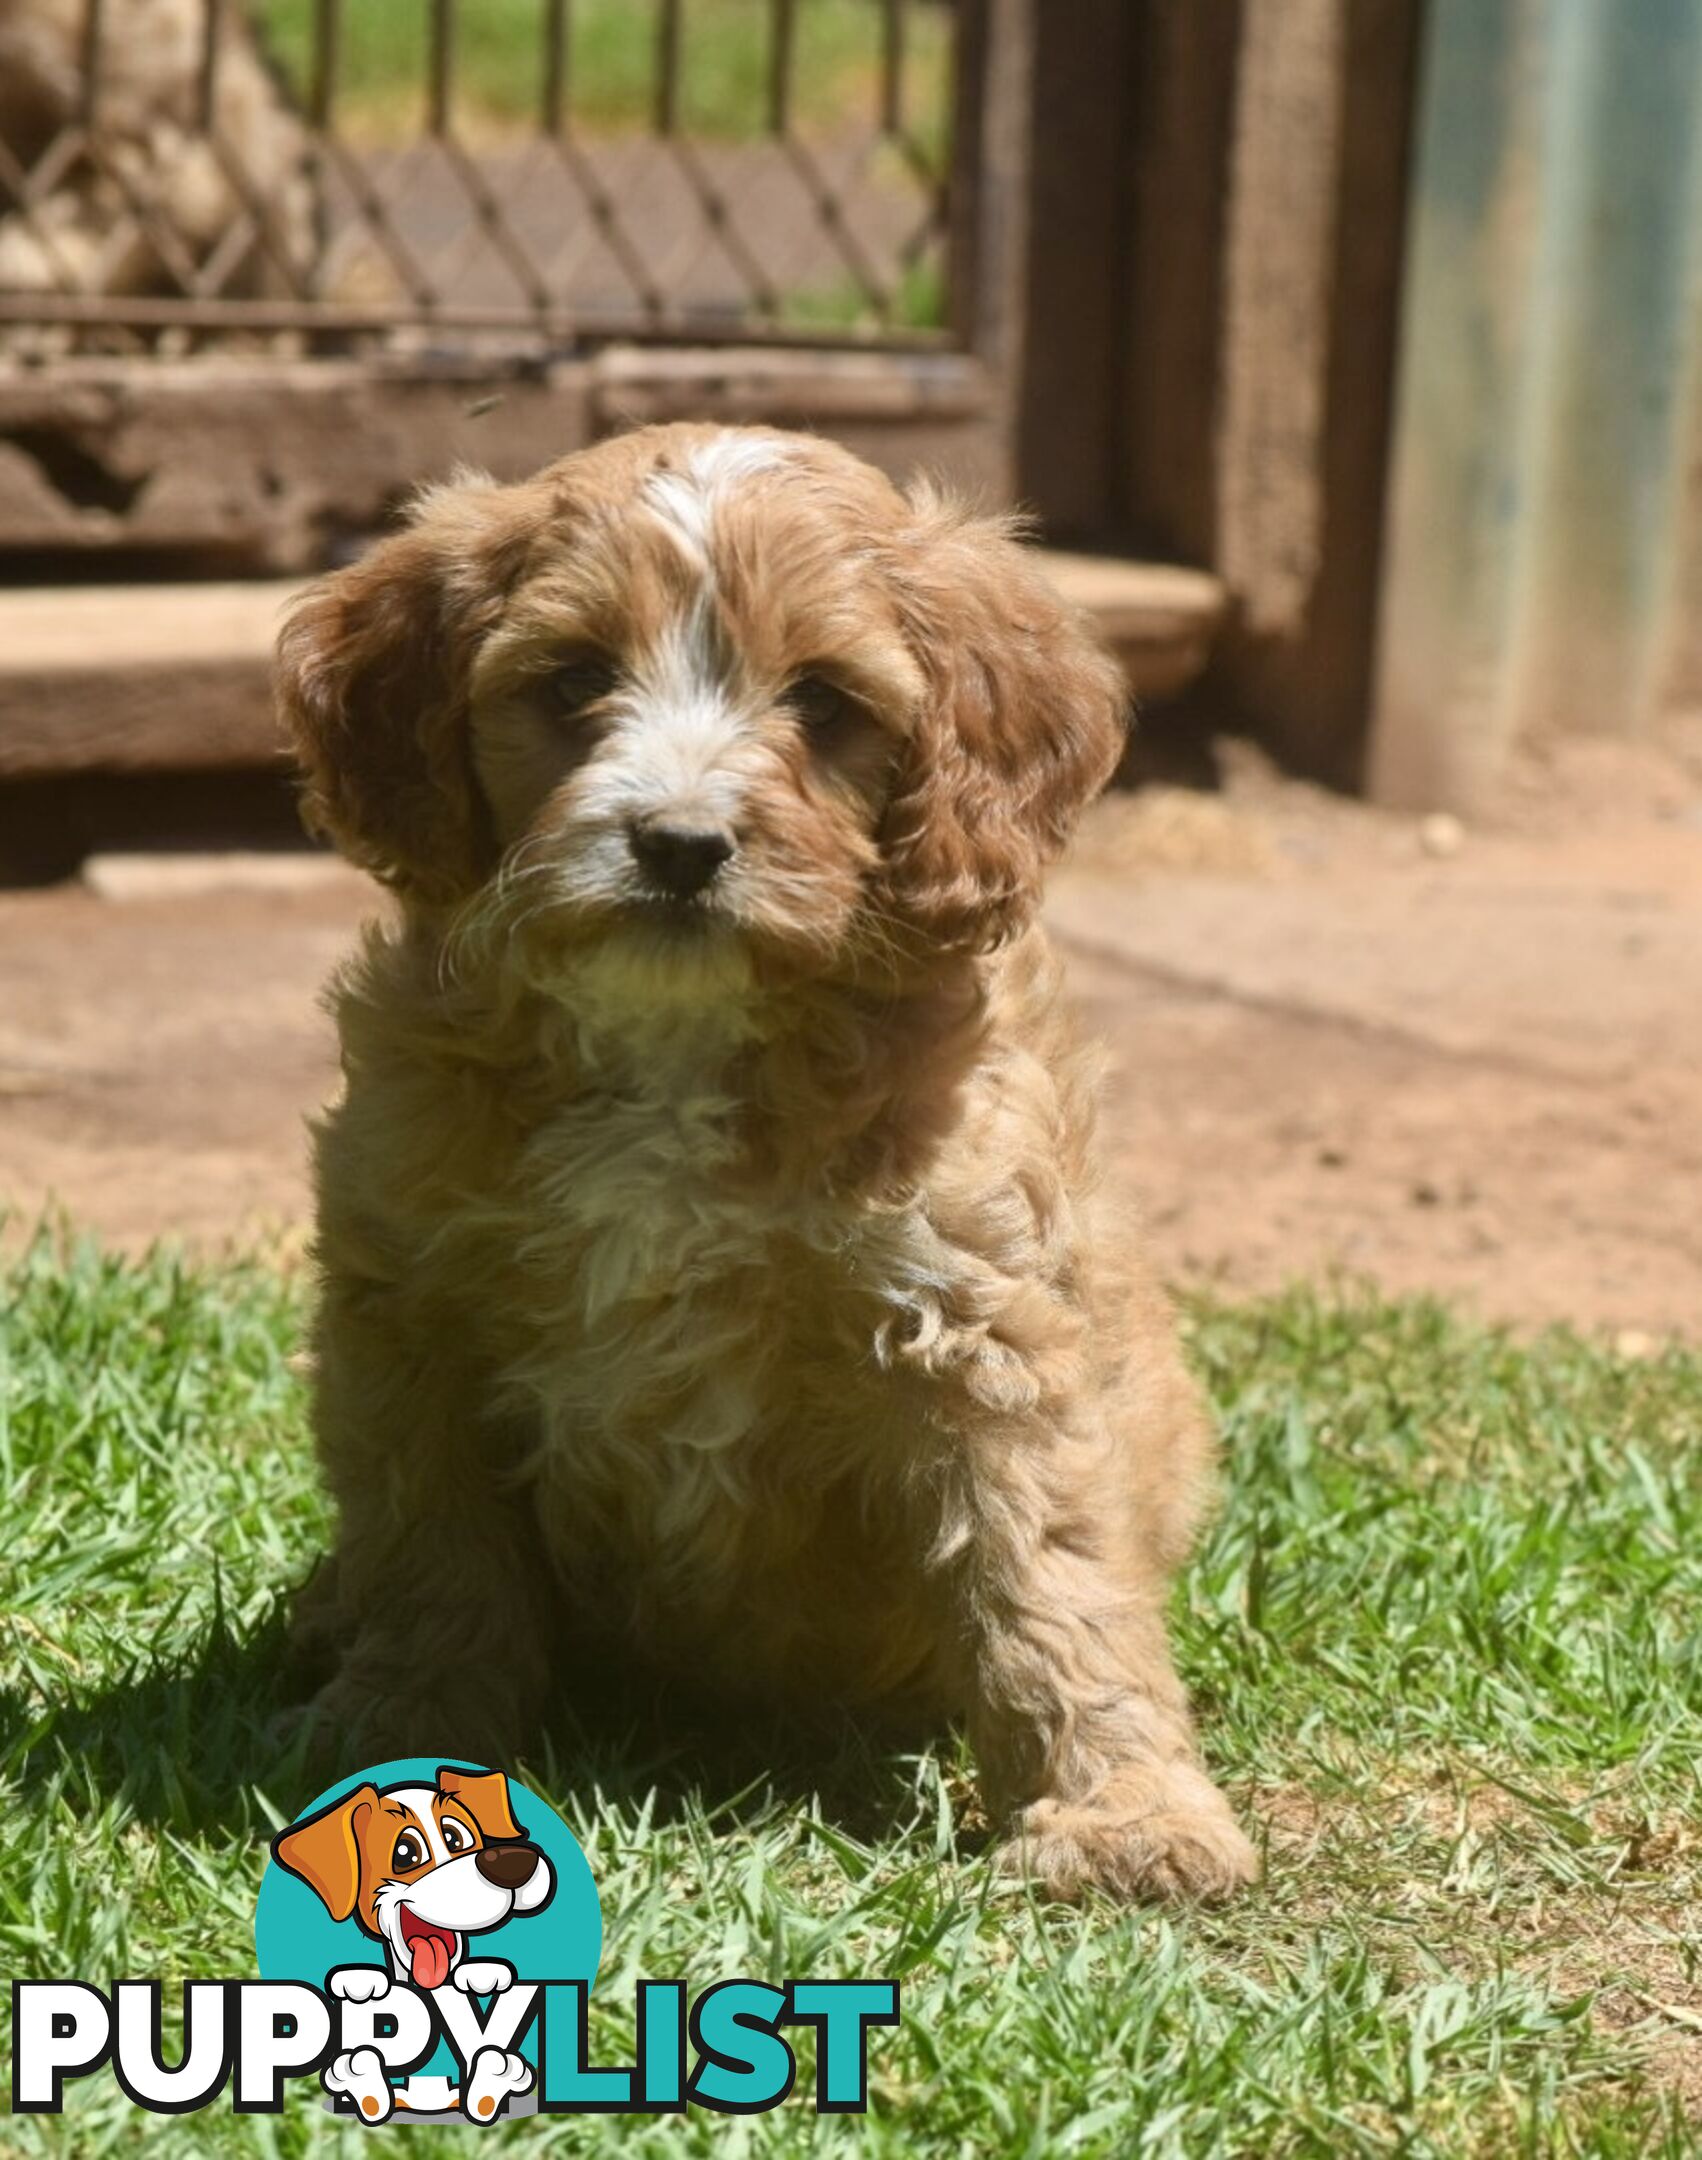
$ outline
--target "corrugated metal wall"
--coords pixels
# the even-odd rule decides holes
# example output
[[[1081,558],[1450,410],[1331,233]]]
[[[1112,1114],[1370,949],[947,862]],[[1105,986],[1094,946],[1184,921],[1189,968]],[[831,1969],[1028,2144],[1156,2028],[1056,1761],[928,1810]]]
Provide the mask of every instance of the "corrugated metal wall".
[[[1702,692],[1702,0],[1430,0],[1421,75],[1389,502],[1371,774],[1373,792],[1402,804],[1475,806],[1492,791],[1514,745],[1553,731],[1645,732],[1669,702]]]

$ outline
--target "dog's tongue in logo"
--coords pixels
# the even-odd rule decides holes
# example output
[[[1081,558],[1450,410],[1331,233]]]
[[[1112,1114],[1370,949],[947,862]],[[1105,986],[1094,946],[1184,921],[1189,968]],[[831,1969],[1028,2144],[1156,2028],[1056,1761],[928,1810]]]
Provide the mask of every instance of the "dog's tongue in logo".
[[[456,1938],[452,1933],[419,1918],[405,1907],[400,1914],[401,1933],[411,1958],[410,1978],[416,1987],[429,1990],[439,1988],[448,1976],[456,1945]]]

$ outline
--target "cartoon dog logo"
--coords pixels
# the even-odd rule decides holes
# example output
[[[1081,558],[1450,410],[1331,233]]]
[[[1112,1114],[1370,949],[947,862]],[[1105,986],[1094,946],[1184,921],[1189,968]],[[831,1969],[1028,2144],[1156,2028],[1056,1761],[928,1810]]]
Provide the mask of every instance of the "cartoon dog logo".
[[[353,1919],[364,1934],[384,1944],[387,1968],[363,1965],[339,1968],[327,1976],[328,1991],[350,2002],[374,2003],[402,1982],[428,1996],[448,1987],[479,1997],[500,1994],[514,1984],[515,1969],[504,1961],[466,1957],[468,1939],[544,1909],[556,1886],[549,1861],[514,1819],[506,1776],[444,1766],[433,1784],[361,1785],[329,1806],[282,1831],[271,1844],[276,1861],[310,1886],[336,1922]],[[386,2120],[394,2107],[434,2115],[458,2109],[473,2122],[491,2122],[507,2099],[529,2091],[535,2073],[520,2054],[489,2046],[478,2050],[459,2089],[448,2077],[416,2075],[392,2088],[377,2049],[366,2047],[340,2053],[322,2073],[328,2093],[347,2095],[365,2122]]]

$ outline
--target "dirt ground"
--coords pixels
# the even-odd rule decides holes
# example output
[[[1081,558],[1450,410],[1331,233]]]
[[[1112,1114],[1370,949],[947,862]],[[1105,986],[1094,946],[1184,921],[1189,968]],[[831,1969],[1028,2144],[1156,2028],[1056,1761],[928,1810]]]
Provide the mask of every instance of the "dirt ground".
[[[1178,1279],[1246,1290],[1336,1271],[1400,1290],[1433,1290],[1491,1317],[1605,1328],[1632,1354],[1702,1326],[1702,759],[1681,742],[1658,751],[1585,744],[1526,766],[1490,826],[1392,817],[1277,778],[1252,753],[1230,746],[1218,794],[1152,788],[1102,804],[1054,886],[1050,912],[1084,1009],[1113,1054],[1106,1118],[1112,1189],[1142,1205],[1166,1265]],[[127,1246],[170,1235],[201,1246],[303,1233],[304,1116],[334,1084],[333,1044],[315,992],[373,898],[355,876],[310,855],[96,859],[82,883],[0,896],[0,1186],[15,1230],[56,1200],[79,1222]]]

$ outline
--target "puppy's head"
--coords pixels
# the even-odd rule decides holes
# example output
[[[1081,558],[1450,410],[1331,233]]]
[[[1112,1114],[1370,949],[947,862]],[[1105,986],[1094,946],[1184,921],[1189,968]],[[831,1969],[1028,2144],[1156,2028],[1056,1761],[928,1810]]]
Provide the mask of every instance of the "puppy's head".
[[[711,980],[730,968],[823,976],[995,944],[1035,905],[1043,869],[1118,758],[1126,704],[1120,678],[998,522],[973,518],[925,491],[906,497],[843,449],[779,432],[683,426],[643,430],[570,457],[518,488],[467,480],[421,498],[409,528],[304,597],[280,641],[281,699],[307,773],[309,814],[354,857],[421,903],[456,905],[482,894],[480,913],[569,962],[614,954],[660,978]]]
[[[334,1920],[355,1919],[364,1932],[387,1944],[399,1969],[424,1989],[441,1986],[463,1953],[467,1935],[497,1928],[512,1916],[542,1909],[554,1889],[549,1862],[515,1822],[505,1776],[444,1766],[433,1786],[359,1787],[327,1808],[281,1832],[272,1845],[276,1860],[312,1887]]]

